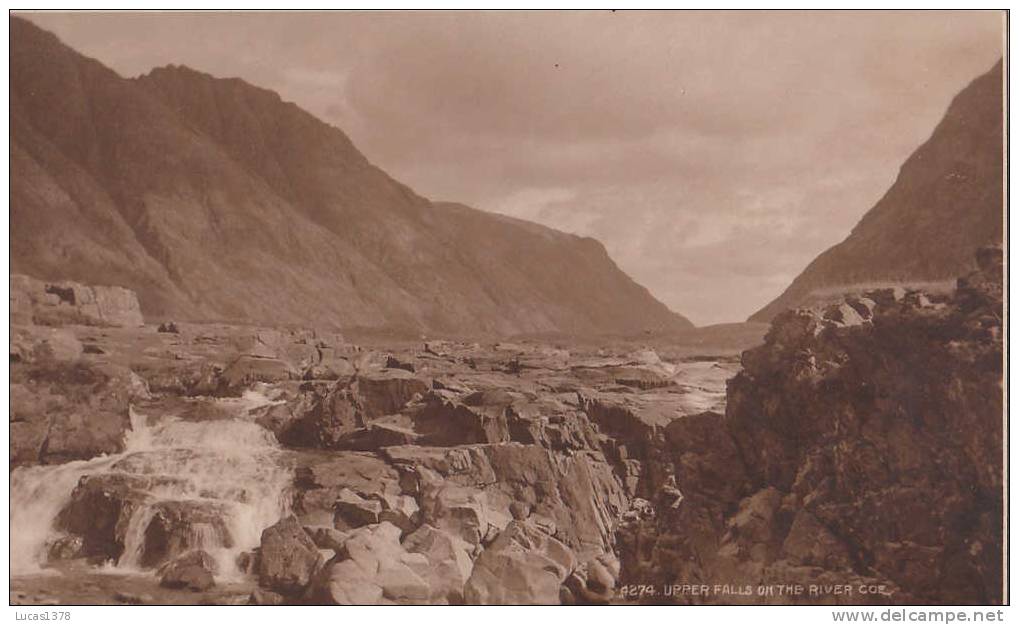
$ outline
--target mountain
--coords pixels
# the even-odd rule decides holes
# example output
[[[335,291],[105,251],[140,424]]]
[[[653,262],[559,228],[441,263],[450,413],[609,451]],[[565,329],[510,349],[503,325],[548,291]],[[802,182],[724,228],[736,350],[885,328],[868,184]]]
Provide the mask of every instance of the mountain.
[[[271,92],[235,79],[219,79],[184,67],[170,66],[130,80],[62,44],[55,36],[20,18],[11,18],[11,271],[47,280],[68,279],[90,284],[123,286],[137,291],[144,315],[153,319],[216,320],[274,325],[304,325],[506,335],[525,332],[620,333],[691,328],[692,324],[660,303],[616,266],[599,242],[455,204],[429,202],[370,163],[345,134]]]
[[[920,282],[948,280],[974,269],[974,250],[984,244],[1003,240],[1003,70],[1001,60],[988,72],[975,80],[955,97],[932,136],[907,159],[891,189],[861,220],[845,240],[821,254],[792,283],[781,296],[750,317],[750,321],[768,321],[783,310],[808,303],[820,293],[851,289],[853,285],[877,282]]]

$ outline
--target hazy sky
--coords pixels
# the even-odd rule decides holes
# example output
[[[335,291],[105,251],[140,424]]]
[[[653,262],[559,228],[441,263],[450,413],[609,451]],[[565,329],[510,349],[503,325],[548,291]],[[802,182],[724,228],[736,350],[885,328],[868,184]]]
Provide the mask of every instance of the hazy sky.
[[[372,161],[428,198],[457,201],[600,239],[620,267],[673,309],[700,324],[742,320],[776,296],[820,252],[843,238],[893,181],[903,160],[930,134],[954,94],[1002,56],[1002,18],[999,13],[728,12],[544,13],[118,14],[33,14],[28,17],[73,47],[130,77],[171,62],[267,87],[344,130]]]

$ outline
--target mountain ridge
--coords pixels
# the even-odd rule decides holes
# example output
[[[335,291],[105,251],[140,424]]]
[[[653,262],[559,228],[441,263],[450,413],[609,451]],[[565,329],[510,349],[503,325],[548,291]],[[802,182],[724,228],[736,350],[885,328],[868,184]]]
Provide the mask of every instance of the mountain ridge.
[[[80,54],[26,20],[11,17],[12,271],[37,277],[124,286],[137,291],[147,317],[290,324],[406,328],[428,332],[450,331],[505,335],[530,332],[589,334],[685,329],[693,327],[619,269],[599,242],[534,224],[523,225],[477,209],[427,200],[368,161],[346,134],[276,94],[238,79],[221,79],[183,66],[166,66],[131,80]]]
[[[1003,240],[1003,102],[1002,83],[1003,61],[999,60],[992,68],[965,87],[954,98],[929,138],[908,157],[888,191],[860,220],[846,239],[817,256],[779,297],[749,317],[748,321],[767,322],[784,309],[809,304],[813,292],[879,281],[929,282],[953,279],[975,269],[974,252],[979,246]]]

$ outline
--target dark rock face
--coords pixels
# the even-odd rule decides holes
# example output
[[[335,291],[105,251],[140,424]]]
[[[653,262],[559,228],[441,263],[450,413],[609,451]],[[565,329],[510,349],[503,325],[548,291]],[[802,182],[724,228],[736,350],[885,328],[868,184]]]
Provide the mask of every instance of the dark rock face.
[[[846,602],[999,603],[1002,598],[1002,430],[1001,253],[992,248],[980,250],[980,269],[960,280],[956,294],[938,303],[918,292],[874,293],[824,311],[795,310],[777,316],[763,346],[743,353],[743,371],[729,382],[726,416],[706,414],[671,423],[659,455],[666,474],[647,476],[658,484],[657,521],[634,531],[627,549],[629,573],[685,580],[719,580],[736,574],[749,583],[783,578],[783,583],[817,577],[864,579],[887,590],[878,596],[845,598]]]
[[[204,546],[206,542],[228,548],[233,545],[233,539],[224,521],[228,516],[228,512],[220,502],[196,501],[162,501],[153,505],[151,511],[151,519],[145,529],[143,547],[138,563],[144,567],[153,567],[169,560],[173,560]]]
[[[976,247],[1002,242],[1003,134],[1002,61],[957,94],[932,136],[907,159],[891,189],[861,220],[845,240],[821,254],[799,275],[781,296],[750,317],[750,321],[768,322],[785,309],[811,305],[827,291],[840,292],[866,290],[865,283],[951,280],[975,267],[972,252]]]
[[[453,204],[431,203],[369,163],[345,135],[271,92],[234,79],[218,79],[184,67],[166,66],[134,80],[125,80],[96,61],[81,56],[23,18],[11,18],[12,270],[42,279],[118,285],[136,291],[145,315],[184,321],[212,318],[272,325],[311,325],[328,318],[342,326],[501,334],[528,332],[624,333],[693,327],[625,275],[597,241]],[[68,214],[75,216],[74,229],[66,227]]]
[[[77,486],[68,505],[61,512],[56,523],[60,529],[81,537],[83,542],[80,554],[86,556],[96,556],[115,561],[123,554],[128,526],[133,515],[150,502],[145,491],[151,486],[148,480],[122,474],[86,476]]]
[[[230,547],[234,543],[225,522],[228,512],[221,503],[210,500],[154,501],[149,492],[181,486],[173,478],[155,475],[150,476],[113,472],[85,476],[76,487],[69,502],[60,513],[56,523],[59,528],[80,539],[81,545],[76,550],[75,557],[89,557],[125,563],[144,568],[158,568],[212,544],[221,547]],[[134,553],[125,552],[132,540]]]

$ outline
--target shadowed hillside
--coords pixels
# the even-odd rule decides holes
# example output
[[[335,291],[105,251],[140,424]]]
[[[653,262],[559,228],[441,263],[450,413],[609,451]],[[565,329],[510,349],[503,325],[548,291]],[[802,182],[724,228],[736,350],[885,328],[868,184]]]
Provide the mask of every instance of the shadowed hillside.
[[[556,331],[576,333],[634,332],[692,327],[619,270],[599,242],[460,206],[431,203],[371,164],[343,133],[274,94],[236,79],[222,80],[182,67],[162,68],[130,81],[63,45],[52,35],[16,17],[11,23],[11,211],[12,271],[44,279],[129,287],[138,293],[143,311],[151,319],[168,318],[498,334]]]

